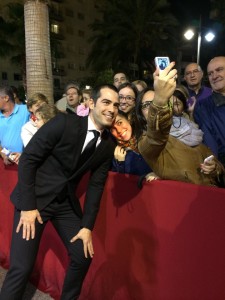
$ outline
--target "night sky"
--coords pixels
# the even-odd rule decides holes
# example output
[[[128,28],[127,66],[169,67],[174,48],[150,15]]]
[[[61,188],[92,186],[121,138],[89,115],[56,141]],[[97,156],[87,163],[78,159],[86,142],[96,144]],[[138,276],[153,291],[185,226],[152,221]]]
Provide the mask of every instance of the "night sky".
[[[201,16],[202,27],[201,28],[202,35],[202,39],[200,55],[200,65],[204,68],[206,67],[210,59],[216,56],[225,55],[225,47],[224,38],[225,31],[222,31],[222,25],[218,21],[210,19],[210,12],[211,4],[210,0],[168,0],[171,4],[172,12],[178,20],[180,24],[180,35],[178,38],[183,44],[183,34],[189,26],[193,25],[198,26],[200,17]],[[209,29],[213,31],[216,36],[214,40],[210,43],[206,42],[203,37],[204,35]]]
[[[204,23],[204,27],[208,22],[209,18],[210,6],[210,0],[168,0],[171,4],[173,13],[181,23],[185,25],[190,23],[193,19],[199,20],[200,14],[202,17],[202,22]]]

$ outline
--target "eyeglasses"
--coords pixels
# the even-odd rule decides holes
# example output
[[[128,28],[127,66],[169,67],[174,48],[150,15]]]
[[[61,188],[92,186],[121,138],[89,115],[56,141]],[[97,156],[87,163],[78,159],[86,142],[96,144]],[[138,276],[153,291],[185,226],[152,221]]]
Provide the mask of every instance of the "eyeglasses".
[[[131,96],[127,95],[129,96],[119,95],[119,100],[123,100],[124,98],[127,102],[131,102],[135,100],[135,98]]]
[[[141,109],[144,110],[148,109],[150,106],[152,102],[152,100],[148,100],[150,101],[145,101],[145,102],[141,104]]]
[[[194,69],[196,70],[186,72],[185,75],[186,76],[191,76],[193,73],[193,75],[197,75],[200,71],[198,69]]]

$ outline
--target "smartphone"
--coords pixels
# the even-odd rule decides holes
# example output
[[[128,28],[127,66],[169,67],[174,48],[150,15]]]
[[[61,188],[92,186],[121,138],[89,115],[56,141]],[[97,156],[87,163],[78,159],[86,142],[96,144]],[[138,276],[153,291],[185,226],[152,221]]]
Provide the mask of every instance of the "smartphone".
[[[212,155],[208,156],[208,157],[204,159],[204,163],[206,163],[212,160],[214,157],[215,156]]]
[[[160,71],[164,70],[170,63],[170,61],[169,57],[155,57],[154,62],[155,60],[155,65],[158,69],[159,68]]]

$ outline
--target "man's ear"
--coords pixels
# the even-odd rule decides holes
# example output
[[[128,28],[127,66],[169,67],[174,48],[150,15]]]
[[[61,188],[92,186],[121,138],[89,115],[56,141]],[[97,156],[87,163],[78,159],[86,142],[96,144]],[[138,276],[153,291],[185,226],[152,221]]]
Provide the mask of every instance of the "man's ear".
[[[95,104],[93,99],[91,97],[89,100],[89,107],[92,111],[94,108]]]

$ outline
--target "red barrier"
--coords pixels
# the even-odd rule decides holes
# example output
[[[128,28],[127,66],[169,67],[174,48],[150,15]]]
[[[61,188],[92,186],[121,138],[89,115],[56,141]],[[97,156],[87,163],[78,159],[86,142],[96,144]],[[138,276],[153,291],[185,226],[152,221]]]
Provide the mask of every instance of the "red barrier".
[[[200,186],[172,181],[158,181],[150,183],[145,183],[141,192],[137,187],[137,176],[110,173],[105,189],[99,214],[94,231],[94,239],[95,255],[89,271],[84,283],[80,300],[197,300],[225,300],[225,295],[225,190],[217,188]],[[59,299],[59,297],[68,260],[64,246],[51,225],[49,223],[43,236],[37,261],[31,280],[39,289],[48,293],[55,299]],[[9,201],[9,195],[16,181],[17,173],[12,167],[5,168],[0,161],[0,264],[4,267],[8,268],[10,238],[12,225],[13,207]],[[87,179],[83,179],[78,193],[83,196]]]

